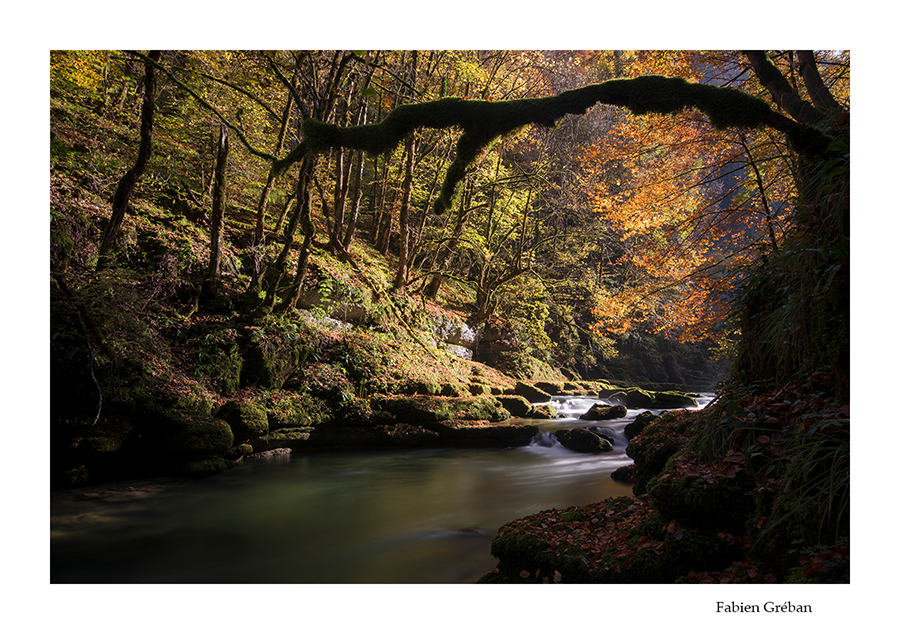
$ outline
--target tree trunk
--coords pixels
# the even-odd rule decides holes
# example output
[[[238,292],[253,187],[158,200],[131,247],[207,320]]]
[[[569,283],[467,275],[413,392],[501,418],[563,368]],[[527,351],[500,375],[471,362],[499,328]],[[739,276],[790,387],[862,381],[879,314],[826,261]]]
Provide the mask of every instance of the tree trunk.
[[[465,228],[468,217],[472,210],[470,203],[472,199],[472,186],[470,182],[465,189],[459,210],[455,229],[453,234],[444,249],[440,251],[438,256],[435,259],[435,263],[439,260],[447,262],[454,253]],[[436,298],[443,280],[443,276],[438,273],[432,277],[426,289],[426,296],[432,299]],[[443,258],[439,255],[445,254]]]
[[[212,207],[212,212],[210,222],[210,258],[208,271],[207,292],[211,297],[217,295],[221,279],[221,268],[223,244],[224,222],[227,193],[227,164],[229,149],[228,128],[223,124],[220,128],[217,150]]]
[[[842,106],[838,103],[825,85],[818,71],[813,51],[809,50],[802,50],[797,52],[800,68],[800,72],[807,90],[814,105],[822,111],[838,113],[843,110]]]
[[[285,277],[287,260],[293,245],[294,234],[301,219],[304,203],[308,207],[312,184],[312,179],[316,161],[314,157],[309,157],[302,161],[296,189],[296,202],[295,207],[289,218],[288,226],[285,231],[285,243],[275,262],[270,269],[265,281],[266,299],[261,309],[265,311],[272,308],[275,304],[277,295]]]
[[[769,91],[775,103],[797,121],[801,123],[814,126],[823,119],[822,113],[801,98],[788,81],[768,58],[764,51],[743,51],[761,84]]]
[[[144,95],[140,131],[140,144],[137,158],[133,167],[127,171],[118,184],[114,196],[111,216],[103,237],[99,250],[97,268],[102,270],[108,263],[110,253],[117,238],[127,210],[130,197],[139,179],[145,170],[152,150],[152,131],[155,108],[155,92],[156,88],[155,67],[153,63],[145,63]],[[160,59],[161,51],[149,51],[148,56],[154,63]]]
[[[311,191],[308,186],[303,196],[298,190],[299,220],[304,239],[300,250],[296,272],[291,286],[278,310],[283,313],[295,308],[300,296],[307,272],[311,246],[315,235],[315,227],[311,215]]]
[[[357,224],[362,196],[362,188],[361,184],[365,158],[364,153],[357,153],[357,164],[354,176],[354,195],[346,231],[343,241],[345,250],[349,249]]]
[[[264,232],[264,224],[266,208],[268,204],[268,199],[275,181],[275,171],[270,169],[267,180],[258,202],[256,224],[254,232],[252,246],[256,246],[262,243]],[[279,154],[283,145],[286,135],[292,109],[293,101],[293,97],[289,95],[282,114],[280,129],[273,154]],[[292,82],[296,82],[297,77],[299,73],[299,61],[295,68]]]
[[[764,184],[761,174],[756,163],[753,158],[744,133],[739,134],[741,144],[748,158],[748,162],[754,172],[755,178],[760,195],[770,241],[772,246],[772,253],[778,253],[778,246],[774,229],[774,223],[769,206]]]
[[[409,137],[406,144],[406,158],[404,182],[402,186],[403,190],[398,222],[399,226],[399,250],[397,270],[394,282],[394,289],[401,292],[404,290],[406,281],[406,272],[409,247],[409,210],[411,195],[416,144],[414,132]]]

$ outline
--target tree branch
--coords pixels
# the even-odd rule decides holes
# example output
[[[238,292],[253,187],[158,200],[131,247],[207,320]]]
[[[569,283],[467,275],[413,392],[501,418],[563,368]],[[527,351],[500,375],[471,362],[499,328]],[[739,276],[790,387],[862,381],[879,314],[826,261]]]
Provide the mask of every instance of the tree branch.
[[[797,51],[801,75],[814,105],[821,110],[828,112],[838,113],[843,110],[842,106],[837,101],[825,85],[819,73],[813,51],[809,50]]]
[[[308,152],[321,153],[337,147],[358,149],[373,155],[381,155],[393,150],[413,129],[462,127],[463,133],[457,143],[457,155],[447,171],[440,195],[435,202],[434,211],[438,215],[451,207],[457,186],[471,166],[496,138],[529,124],[553,127],[565,114],[581,115],[598,103],[626,107],[635,115],[651,113],[673,114],[688,108],[696,108],[705,114],[717,129],[769,126],[786,133],[797,149],[805,154],[822,154],[830,140],[818,130],[792,120],[772,110],[765,101],[733,88],[690,83],[681,78],[645,76],[637,78],[613,80],[563,92],[557,96],[496,102],[449,97],[430,102],[397,106],[381,123],[342,127],[312,119],[303,122],[304,141],[285,158],[275,162],[275,169],[280,173]],[[765,59],[771,69],[777,70]]]
[[[130,54],[138,57],[162,71],[171,81],[184,90],[200,103],[204,107],[212,112],[219,118],[221,122],[236,134],[241,142],[251,154],[269,161],[276,161],[276,157],[266,152],[254,148],[247,138],[242,130],[230,123],[222,113],[200,96],[161,64],[136,51],[126,51]]]

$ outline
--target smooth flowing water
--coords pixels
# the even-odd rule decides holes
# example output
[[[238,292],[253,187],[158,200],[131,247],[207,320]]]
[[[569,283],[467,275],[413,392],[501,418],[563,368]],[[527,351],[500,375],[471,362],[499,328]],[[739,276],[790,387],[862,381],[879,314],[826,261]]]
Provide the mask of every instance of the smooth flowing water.
[[[51,496],[51,583],[456,583],[473,581],[496,566],[489,545],[498,528],[506,522],[546,508],[564,508],[631,493],[631,487],[611,480],[613,470],[630,462],[622,430],[641,410],[629,410],[627,418],[591,423],[576,418],[597,400],[567,397],[553,400],[564,418],[539,422],[542,432],[529,447],[505,449],[434,449],[298,454],[262,460],[248,460],[213,478],[196,481],[159,479],[55,493]],[[550,435],[554,429],[599,425],[616,440],[613,453],[579,454],[561,447]]]

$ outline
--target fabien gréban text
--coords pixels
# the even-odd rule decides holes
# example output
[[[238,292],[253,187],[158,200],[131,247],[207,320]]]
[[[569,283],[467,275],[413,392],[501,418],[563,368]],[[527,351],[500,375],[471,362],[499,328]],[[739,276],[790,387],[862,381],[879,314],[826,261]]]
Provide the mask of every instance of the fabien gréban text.
[[[758,613],[762,612],[769,613],[812,613],[812,609],[811,605],[805,604],[794,604],[789,601],[781,602],[775,602],[769,601],[762,604],[753,604],[716,601],[716,613]]]

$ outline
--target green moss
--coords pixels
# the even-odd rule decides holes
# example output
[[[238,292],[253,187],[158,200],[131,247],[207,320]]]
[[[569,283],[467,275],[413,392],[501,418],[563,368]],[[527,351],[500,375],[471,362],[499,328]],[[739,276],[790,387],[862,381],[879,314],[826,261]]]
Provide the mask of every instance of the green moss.
[[[253,447],[247,443],[242,443],[244,444],[235,445],[224,454],[224,458],[228,460],[235,461],[253,453]]]
[[[166,409],[150,415],[155,420],[152,429],[147,430],[152,436],[150,440],[151,446],[166,453],[185,454],[221,454],[233,446],[234,434],[226,421],[188,410]]]
[[[199,478],[210,476],[233,467],[233,463],[218,456],[216,457],[187,463],[184,468],[186,475]]]
[[[121,448],[123,439],[106,436],[96,436],[94,437],[88,437],[86,441],[89,451],[97,453],[105,453],[117,451]]]
[[[245,362],[242,369],[242,381],[247,384],[268,388],[281,388],[289,377],[304,365],[312,351],[310,333],[302,322],[290,321],[269,317],[253,329],[244,351]]]
[[[518,395],[500,395],[495,397],[505,409],[509,411],[512,416],[521,417],[527,417],[532,410],[531,404],[525,397]]]
[[[259,406],[253,403],[245,401],[229,401],[218,410],[217,416],[228,422],[234,434],[235,442],[240,443],[253,437],[265,435],[269,427],[266,412]]]
[[[207,377],[222,394],[229,394],[239,389],[243,360],[237,334],[233,329],[224,329],[215,331],[197,339],[188,341],[187,344],[198,361],[195,372],[198,377]]]
[[[711,530],[731,529],[743,531],[745,524],[753,511],[753,499],[747,494],[752,488],[753,480],[742,470],[740,477],[685,475],[678,477],[662,477],[651,481],[648,486],[648,490],[656,506],[664,513],[688,526]]]

